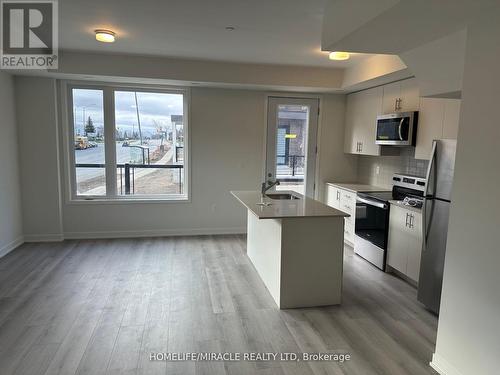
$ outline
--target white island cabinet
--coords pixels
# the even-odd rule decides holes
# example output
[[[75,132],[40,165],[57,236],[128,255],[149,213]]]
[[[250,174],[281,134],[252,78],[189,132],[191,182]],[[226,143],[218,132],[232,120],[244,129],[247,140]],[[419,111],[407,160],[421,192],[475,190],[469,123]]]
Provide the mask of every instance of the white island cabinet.
[[[231,193],[246,207],[248,220],[247,227],[247,254],[271,295],[280,309],[341,304],[343,261],[343,237],[345,213],[312,199],[293,193],[298,199],[272,199],[256,191],[232,191]],[[280,190],[280,194],[286,193]]]

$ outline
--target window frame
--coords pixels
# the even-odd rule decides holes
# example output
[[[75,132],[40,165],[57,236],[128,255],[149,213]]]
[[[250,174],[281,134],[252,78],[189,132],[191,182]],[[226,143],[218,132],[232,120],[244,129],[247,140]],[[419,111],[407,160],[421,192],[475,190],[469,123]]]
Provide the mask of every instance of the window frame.
[[[190,202],[191,193],[190,136],[189,122],[190,114],[190,88],[172,86],[101,82],[79,81],[60,81],[61,95],[61,115],[63,119],[63,133],[64,155],[66,156],[67,203],[71,204],[136,203],[169,203]],[[123,91],[157,93],[183,95],[184,156],[183,168],[184,174],[183,194],[157,194],[123,195],[118,194],[118,189],[116,185],[117,170],[116,155],[116,146],[109,149],[109,145],[116,145],[115,131],[116,127],[115,116],[114,96],[115,91]],[[103,109],[105,144],[105,161],[106,195],[77,195],[76,167],[73,136],[74,132],[73,89],[103,90]]]

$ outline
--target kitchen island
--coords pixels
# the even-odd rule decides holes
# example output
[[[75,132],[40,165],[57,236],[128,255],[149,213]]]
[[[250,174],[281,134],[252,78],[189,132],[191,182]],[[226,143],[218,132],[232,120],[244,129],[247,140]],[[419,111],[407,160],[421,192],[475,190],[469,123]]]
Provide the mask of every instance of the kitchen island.
[[[247,254],[271,295],[280,309],[319,306],[340,304],[342,291],[344,217],[349,215],[319,202],[296,193],[281,191],[263,196],[259,191],[231,191],[232,195],[238,199],[247,209]],[[289,193],[291,199],[276,199],[283,198]]]

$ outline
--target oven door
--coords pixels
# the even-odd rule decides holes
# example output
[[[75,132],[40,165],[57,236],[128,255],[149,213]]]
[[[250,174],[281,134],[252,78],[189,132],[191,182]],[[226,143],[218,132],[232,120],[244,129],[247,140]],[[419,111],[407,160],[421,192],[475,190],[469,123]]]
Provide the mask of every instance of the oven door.
[[[354,250],[356,254],[362,257],[385,272],[388,227],[389,221],[389,204],[362,197],[358,195],[356,206],[355,229],[355,242]]]
[[[356,205],[355,228],[355,234],[360,237],[381,249],[385,250],[387,247],[387,236],[389,216],[389,204],[367,198],[358,196]]]
[[[376,140],[376,144],[381,145],[386,145],[409,146],[413,144],[413,137],[414,115],[413,111],[408,113],[400,113],[378,116],[377,119]]]

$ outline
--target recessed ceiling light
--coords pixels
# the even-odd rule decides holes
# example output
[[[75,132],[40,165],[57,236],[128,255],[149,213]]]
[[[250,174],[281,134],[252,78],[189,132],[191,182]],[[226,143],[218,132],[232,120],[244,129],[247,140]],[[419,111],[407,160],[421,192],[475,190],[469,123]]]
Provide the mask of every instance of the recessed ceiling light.
[[[95,36],[97,41],[105,43],[113,43],[115,40],[115,35],[116,35],[113,31],[102,29],[98,29],[96,30],[95,31]]]
[[[235,29],[235,27],[233,26],[227,26],[226,25],[225,30],[230,31],[234,31]]]
[[[331,60],[335,60],[339,61],[342,60],[346,60],[350,58],[350,54],[348,52],[344,52],[334,51],[336,52],[331,52],[329,55],[329,59]]]

